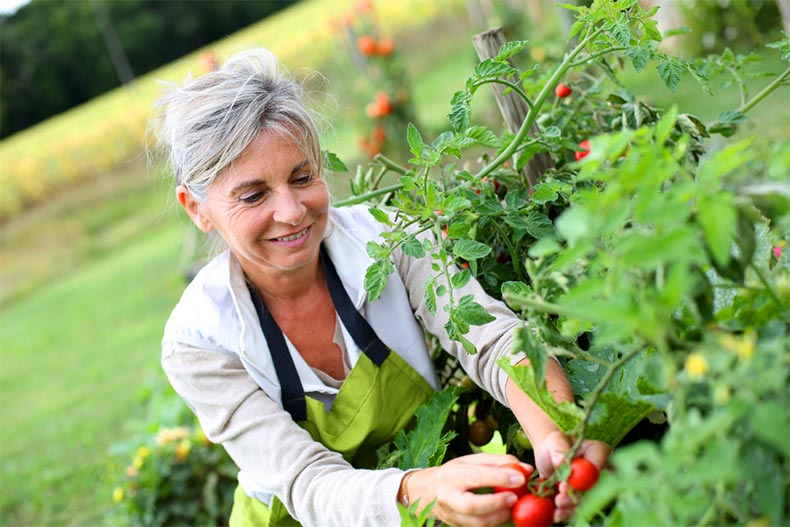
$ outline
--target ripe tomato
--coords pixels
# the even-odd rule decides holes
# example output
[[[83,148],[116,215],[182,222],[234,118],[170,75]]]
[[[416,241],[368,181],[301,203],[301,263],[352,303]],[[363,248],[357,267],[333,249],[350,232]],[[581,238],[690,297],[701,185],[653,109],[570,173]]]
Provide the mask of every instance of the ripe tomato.
[[[478,420],[470,424],[468,431],[468,438],[471,443],[476,446],[482,446],[488,444],[491,440],[493,436],[493,431],[484,421]]]
[[[559,83],[555,88],[555,95],[559,98],[565,98],[571,95],[572,91],[570,87],[563,83]]]
[[[378,43],[377,50],[378,55],[386,57],[392,54],[395,48],[393,40],[389,38],[384,38]]]
[[[357,40],[357,46],[360,51],[365,55],[370,56],[376,53],[377,48],[377,44],[375,40],[372,36],[368,35],[361,35]]]
[[[567,482],[572,488],[578,491],[586,491],[593,487],[597,481],[599,476],[599,472],[596,466],[585,458],[576,458],[571,463],[571,471]]]
[[[526,494],[517,501],[512,510],[512,520],[516,527],[549,527],[553,522],[553,517],[555,508],[552,500],[548,498],[540,497],[533,494]]]
[[[534,471],[518,463],[509,463],[501,466],[504,468],[509,468],[521,472],[524,476],[525,480],[524,484],[517,487],[510,487],[494,486],[492,489],[494,493],[507,492],[513,492],[519,498],[525,495],[528,491],[528,484],[533,472]]]
[[[576,161],[579,161],[590,153],[590,144],[589,140],[584,140],[579,143],[579,147],[585,150],[581,151],[575,151],[574,156]]]

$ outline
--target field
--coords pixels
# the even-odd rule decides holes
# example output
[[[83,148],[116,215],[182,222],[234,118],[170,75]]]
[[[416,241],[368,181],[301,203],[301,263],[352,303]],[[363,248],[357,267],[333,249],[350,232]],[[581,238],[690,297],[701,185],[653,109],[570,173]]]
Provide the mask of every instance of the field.
[[[109,452],[111,446],[128,438],[128,423],[141,418],[140,392],[151,380],[159,378],[159,341],[164,322],[184,285],[182,274],[187,261],[184,242],[189,225],[170,197],[170,189],[157,164],[149,167],[144,156],[137,156],[110,171],[50,196],[40,205],[2,226],[0,277],[0,400],[5,418],[0,437],[0,526],[105,525],[109,520],[105,514],[111,504],[113,459]],[[401,34],[420,122],[431,132],[442,128],[452,92],[461,87],[474,62],[469,39],[474,32],[461,17],[425,28],[406,30]],[[762,102],[738,134],[788,138],[787,89]],[[684,110],[712,118],[735,105],[736,95],[731,92],[712,98],[698,92],[689,79],[684,79],[676,99]],[[352,166],[357,159],[355,131],[339,121],[325,143]],[[647,79],[628,81],[640,93],[651,93],[659,77],[647,75]],[[429,55],[420,48],[428,35],[434,44]],[[345,181],[334,182],[336,196],[345,193]],[[666,95],[655,102],[666,104]]]

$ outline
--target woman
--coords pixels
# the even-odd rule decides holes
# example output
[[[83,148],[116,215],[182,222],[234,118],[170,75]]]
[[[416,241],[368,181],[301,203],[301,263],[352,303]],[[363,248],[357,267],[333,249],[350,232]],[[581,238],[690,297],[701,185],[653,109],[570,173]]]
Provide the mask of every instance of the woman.
[[[405,472],[396,469],[372,470],[375,450],[409,422],[414,412],[439,387],[420,323],[439,338],[443,347],[457,358],[471,378],[512,409],[534,446],[539,471],[548,475],[569,448],[569,441],[552,422],[495,364],[500,356],[523,362],[523,355],[511,355],[512,331],[520,323],[515,315],[472,280],[460,294],[471,294],[497,319],[466,334],[480,352],[471,356],[445,335],[446,315],[440,306],[431,317],[422,301],[424,285],[431,272],[429,258],[414,259],[395,251],[395,269],[380,299],[368,303],[362,282],[370,260],[364,247],[385,229],[362,206],[331,209],[314,122],[302,102],[299,85],[279,74],[276,59],[266,50],[252,50],[231,58],[223,67],[172,91],[160,101],[159,139],[169,151],[178,201],[201,231],[217,234],[228,248],[201,270],[185,291],[164,329],[162,364],[173,386],[197,415],[208,438],[223,445],[241,469],[230,525],[388,526],[400,524],[397,503],[436,503],[432,514],[449,525],[499,525],[508,521],[515,493],[474,494],[473,489],[495,486],[513,487],[524,483],[523,473],[500,466],[517,460],[511,456],[479,454],[458,458],[439,467]],[[569,386],[557,364],[550,360],[546,382],[559,400],[573,400]],[[605,445],[588,441],[581,452],[600,468],[608,455]],[[565,488],[560,489],[556,519],[566,518],[573,506]]]

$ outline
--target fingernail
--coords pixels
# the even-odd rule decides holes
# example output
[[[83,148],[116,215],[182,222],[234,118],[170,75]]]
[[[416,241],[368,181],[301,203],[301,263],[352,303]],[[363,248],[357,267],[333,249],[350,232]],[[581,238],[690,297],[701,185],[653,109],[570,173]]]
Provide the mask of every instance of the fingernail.
[[[511,475],[509,481],[512,486],[516,486],[521,485],[525,483],[525,479],[523,475]]]
[[[513,506],[516,502],[518,499],[515,494],[510,493],[507,497],[506,500],[506,504],[509,506]]]

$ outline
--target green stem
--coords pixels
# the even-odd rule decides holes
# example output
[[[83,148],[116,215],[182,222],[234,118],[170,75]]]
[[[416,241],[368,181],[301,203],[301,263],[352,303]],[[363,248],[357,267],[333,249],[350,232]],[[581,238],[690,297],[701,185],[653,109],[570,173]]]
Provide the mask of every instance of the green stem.
[[[582,318],[575,314],[572,309],[565,308],[565,307],[538,299],[536,299],[514,293],[505,293],[504,297],[508,303],[525,307],[530,308],[543,313],[552,314],[573,318]]]
[[[518,94],[526,103],[531,110],[533,108],[533,104],[526,93],[519,87],[517,85],[505,80],[496,78],[498,79],[488,79],[475,84],[475,87],[490,83],[496,83],[504,85],[510,88]]]
[[[361,203],[367,201],[372,198],[402,189],[403,185],[402,183],[399,183],[378,189],[356,196],[339,201],[333,204],[334,207],[341,207]]]
[[[520,128],[511,142],[499,155],[476,175],[474,179],[480,179],[490,174],[493,170],[512,157],[521,142],[527,135],[538,117],[538,113],[556,85],[570,67],[576,57],[591,41],[603,32],[603,28],[598,28],[589,35],[572,50],[558,67],[546,83],[533,104]]]
[[[383,165],[389,169],[402,175],[409,175],[412,171],[406,168],[385,156],[379,153],[374,156],[374,160],[379,162]]]
[[[768,282],[762,273],[759,269],[755,264],[750,262],[749,265],[754,271],[757,275],[760,281],[768,292],[773,301],[779,306],[781,311],[786,311],[790,310],[782,301],[774,290]]]
[[[599,57],[613,52],[622,51],[628,49],[624,47],[614,47],[606,50],[600,51],[570,64],[570,67],[575,67],[583,65]]]
[[[790,67],[789,67],[754,97],[749,101],[740,106],[737,111],[741,113],[746,113],[765,98],[781,84],[790,74]]]

